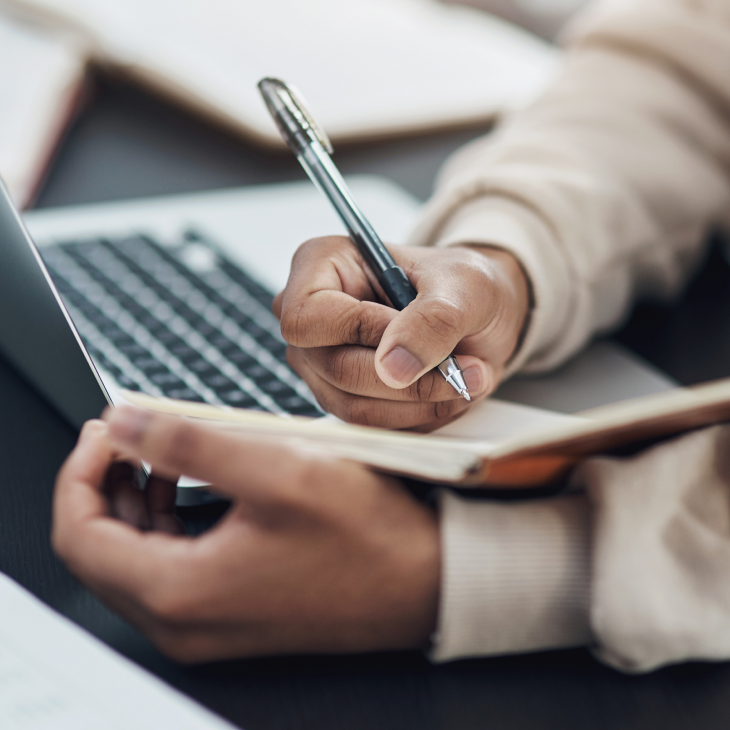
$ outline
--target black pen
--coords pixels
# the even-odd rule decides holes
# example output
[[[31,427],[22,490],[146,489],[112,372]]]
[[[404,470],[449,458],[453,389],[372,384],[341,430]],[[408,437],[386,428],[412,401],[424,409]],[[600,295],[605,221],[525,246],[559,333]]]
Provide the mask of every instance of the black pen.
[[[373,228],[356,205],[342,176],[329,155],[333,152],[329,139],[315,122],[299,94],[290,86],[276,78],[265,78],[259,82],[258,87],[271,114],[284,140],[294,153],[312,181],[328,198],[341,218],[351,238],[383,289],[394,308],[401,311],[416,298],[417,292],[403,270],[396,263]],[[471,399],[462,371],[453,353],[436,367],[452,387],[467,400]]]

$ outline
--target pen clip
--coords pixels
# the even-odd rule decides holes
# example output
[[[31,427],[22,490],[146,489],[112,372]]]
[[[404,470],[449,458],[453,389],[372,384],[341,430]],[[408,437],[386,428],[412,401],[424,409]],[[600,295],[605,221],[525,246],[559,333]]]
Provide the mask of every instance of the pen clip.
[[[298,126],[305,132],[310,131],[330,155],[333,153],[333,148],[327,135],[315,121],[300,92],[294,87],[279,79],[269,77],[261,80],[258,84],[259,89],[269,110],[286,139],[287,129],[287,121],[283,118],[279,104],[284,106]]]

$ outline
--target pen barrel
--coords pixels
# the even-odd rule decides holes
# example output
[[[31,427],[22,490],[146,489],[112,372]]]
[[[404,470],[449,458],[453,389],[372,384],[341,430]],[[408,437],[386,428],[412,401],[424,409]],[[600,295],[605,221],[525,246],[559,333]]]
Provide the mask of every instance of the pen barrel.
[[[355,203],[343,178],[329,156],[317,141],[300,136],[290,142],[302,166],[310,178],[331,202],[347,230],[353,242],[361,253],[366,263],[376,276],[380,277],[383,272],[398,266],[369,222]]]
[[[381,273],[378,278],[379,282],[394,308],[401,311],[416,298],[417,292],[403,270],[400,267],[396,266]]]
[[[405,273],[397,264],[367,219],[363,215],[354,201],[343,178],[329,156],[317,141],[300,136],[291,138],[290,143],[303,167],[311,179],[330,201],[339,215],[356,247],[360,251],[365,263],[376,276],[386,295],[395,309],[402,310],[416,298],[417,292]]]

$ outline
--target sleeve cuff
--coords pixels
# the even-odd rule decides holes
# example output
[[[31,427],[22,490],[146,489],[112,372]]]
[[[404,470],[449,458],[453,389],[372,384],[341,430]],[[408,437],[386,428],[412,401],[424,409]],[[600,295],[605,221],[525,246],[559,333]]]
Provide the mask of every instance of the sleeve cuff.
[[[583,495],[524,502],[503,503],[468,500],[445,491],[441,494],[441,522],[443,571],[438,625],[430,655],[433,661],[440,662],[473,656],[496,655],[585,645],[591,642],[589,619],[590,563],[588,502]]]

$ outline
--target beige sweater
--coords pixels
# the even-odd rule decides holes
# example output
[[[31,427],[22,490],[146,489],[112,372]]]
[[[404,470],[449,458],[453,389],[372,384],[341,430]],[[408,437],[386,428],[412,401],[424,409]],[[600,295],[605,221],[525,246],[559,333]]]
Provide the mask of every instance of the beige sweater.
[[[449,161],[412,241],[425,246],[478,242],[506,248],[520,258],[531,281],[535,303],[527,336],[511,368],[537,372],[560,364],[596,334],[617,325],[638,296],[672,296],[679,291],[700,256],[708,227],[727,222],[730,211],[730,0],[606,0],[592,6],[569,30],[563,73],[543,99],[502,126],[496,134],[467,146]],[[629,460],[591,459],[574,476],[578,494],[534,502],[502,504],[467,500],[446,493],[442,499],[443,580],[439,626],[433,649],[434,660],[590,644],[600,658],[626,671],[641,671],[684,659],[730,659],[730,426],[694,433]]]

